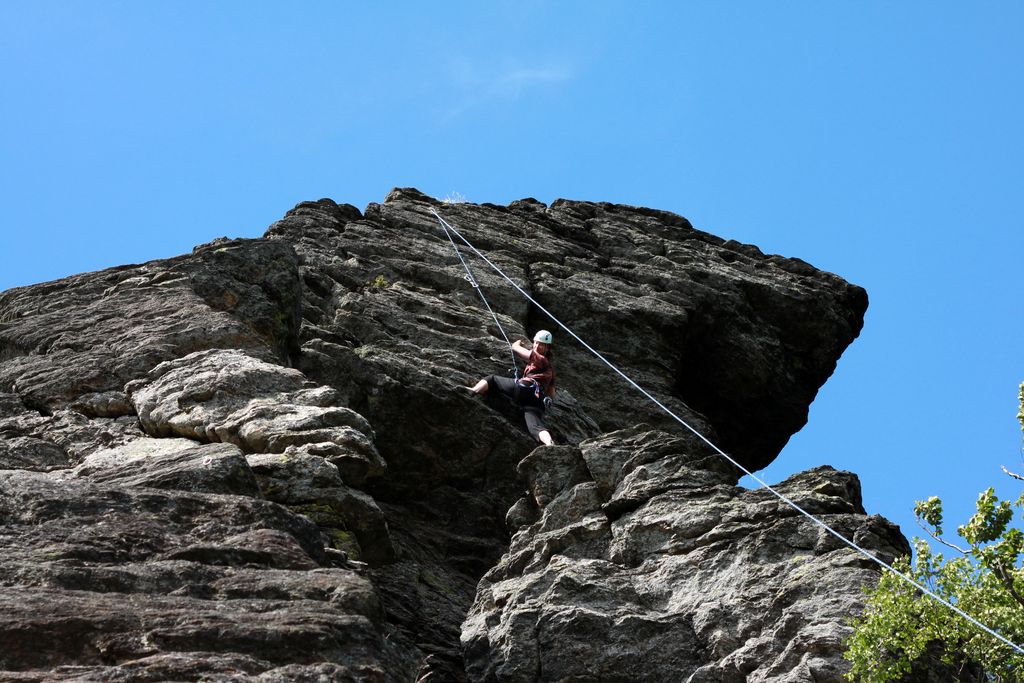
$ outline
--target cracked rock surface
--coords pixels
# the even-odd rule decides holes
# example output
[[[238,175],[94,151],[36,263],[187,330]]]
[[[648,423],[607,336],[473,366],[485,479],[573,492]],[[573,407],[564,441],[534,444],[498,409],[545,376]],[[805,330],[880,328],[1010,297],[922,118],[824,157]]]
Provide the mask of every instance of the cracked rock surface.
[[[356,485],[362,484],[368,476],[379,476],[387,468],[373,444],[373,429],[363,417],[349,408],[337,405],[339,398],[336,390],[310,382],[301,372],[259,360],[239,351],[218,349],[195,353],[158,365],[142,379],[129,383],[126,388],[144,431],[156,437],[179,436],[199,441],[232,443],[249,453],[290,453],[311,450],[332,460],[344,473],[347,480]]]
[[[877,579],[877,570],[871,562],[763,490],[750,491],[737,487],[738,472],[717,455],[675,436],[641,427],[588,440],[578,447],[540,447],[520,464],[529,492],[518,507],[535,510],[531,518],[520,518],[507,555],[481,580],[473,607],[463,627],[467,671],[473,680],[623,680],[734,681],[844,681],[841,655],[851,628],[836,615],[853,614],[864,607],[861,588]],[[910,550],[896,526],[863,511],[856,475],[822,467],[788,478],[776,489],[845,535],[887,561]]]
[[[877,571],[765,494],[736,487],[737,472],[620,380],[464,247],[476,279],[508,334],[527,338],[540,327],[554,331],[558,394],[546,421],[560,445],[536,449],[516,409],[496,397],[471,397],[457,388],[512,365],[507,347],[431,211],[437,210],[533,298],[678,414],[754,470],[769,464],[806,420],[809,404],[861,327],[868,299],[862,289],[811,266],[696,230],[681,216],[658,210],[593,202],[520,200],[507,206],[440,203],[412,189],[399,189],[363,210],[327,199],[297,205],[259,239],[215,240],[186,255],[0,292],[0,678],[15,680],[375,680],[386,681],[551,680],[838,681],[847,619],[861,607],[859,587],[877,578]],[[783,482],[786,493],[885,558],[907,550],[897,529],[862,510],[856,476],[820,468]]]

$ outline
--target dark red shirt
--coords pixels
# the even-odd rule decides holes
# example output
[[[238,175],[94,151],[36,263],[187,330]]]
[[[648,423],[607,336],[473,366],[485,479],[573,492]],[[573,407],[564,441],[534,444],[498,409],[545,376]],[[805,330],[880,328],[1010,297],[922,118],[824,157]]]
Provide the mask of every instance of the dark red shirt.
[[[536,380],[546,395],[552,396],[554,392],[555,378],[554,369],[548,358],[540,354],[535,350],[531,350],[530,356],[526,367],[523,374],[524,378]]]

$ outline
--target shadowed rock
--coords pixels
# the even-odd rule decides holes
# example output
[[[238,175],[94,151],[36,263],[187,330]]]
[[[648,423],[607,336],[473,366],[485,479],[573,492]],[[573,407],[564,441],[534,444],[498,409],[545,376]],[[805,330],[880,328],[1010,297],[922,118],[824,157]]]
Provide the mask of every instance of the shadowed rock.
[[[259,357],[285,362],[295,349],[301,293],[295,253],[286,243],[257,240],[223,240],[197,248],[191,255],[80,275],[49,283],[0,292],[0,385],[0,389],[17,393],[31,408],[52,411],[86,395],[121,390],[126,382],[142,376],[160,362],[206,348],[242,348]]]
[[[437,210],[532,296],[694,426],[718,437],[722,446],[754,470],[767,465],[806,419],[807,407],[845,348],[859,333],[867,303],[865,291],[796,259],[765,255],[755,247],[724,240],[694,229],[682,216],[636,207],[560,200],[547,207],[537,202],[515,202],[508,207],[440,203],[413,190],[394,190],[382,205],[370,204],[361,220],[325,222],[317,218],[334,203],[303,207],[271,227],[267,236],[292,242],[303,259],[304,317],[310,324],[302,339],[327,339],[374,362],[367,369],[409,383],[400,373],[449,377],[465,381],[468,370],[504,373],[508,354],[491,318],[463,278],[462,267],[430,210]],[[556,359],[563,383],[604,431],[640,423],[677,426],[556,328]],[[556,326],[471,253],[475,276],[508,330],[515,335]],[[370,392],[354,372],[345,389],[358,398]]]
[[[384,515],[372,497],[365,493],[344,485],[337,466],[322,457],[303,453],[289,453],[283,454],[261,454],[249,456],[248,461],[260,482],[260,487],[266,497],[310,518],[330,537],[336,547],[347,552],[352,558],[374,564],[385,564],[395,559],[395,552]]]
[[[379,602],[371,585],[350,568],[334,567],[314,523],[275,504],[245,497],[124,488],[21,472],[0,472],[0,518],[5,532],[0,540],[4,583],[0,588],[2,668],[13,672],[78,664],[64,672],[92,680],[124,678],[129,671],[161,670],[159,662],[188,662],[171,677],[178,678],[187,670],[209,674],[230,661],[248,662],[242,669],[253,674],[292,664],[300,678],[325,660],[334,662],[350,675],[384,679],[386,670],[400,671],[389,656]]]
[[[471,398],[457,387],[511,369],[509,349],[430,211],[437,209],[534,298],[683,418],[754,470],[768,464],[806,419],[808,406],[860,329],[867,300],[863,290],[803,263],[709,235],[669,212],[602,203],[522,200],[506,206],[443,203],[404,188],[362,211],[327,199],[299,204],[257,240],[217,240],[183,256],[0,292],[0,469],[2,549],[0,676],[18,680],[556,680],[836,680],[846,619],[861,607],[858,589],[878,574],[765,495],[736,488],[738,472],[627,385],[473,255],[464,250],[503,328],[515,338],[545,327],[555,332],[556,408],[544,418],[561,446],[535,449],[518,410],[498,397]],[[888,558],[906,545],[890,525],[863,513],[854,476],[821,469],[784,483],[787,494]]]
[[[126,443],[144,436],[135,417],[91,419],[74,410],[61,410],[51,415],[28,409],[17,394],[0,394],[0,469],[20,469],[46,471],[69,467],[90,453]]]

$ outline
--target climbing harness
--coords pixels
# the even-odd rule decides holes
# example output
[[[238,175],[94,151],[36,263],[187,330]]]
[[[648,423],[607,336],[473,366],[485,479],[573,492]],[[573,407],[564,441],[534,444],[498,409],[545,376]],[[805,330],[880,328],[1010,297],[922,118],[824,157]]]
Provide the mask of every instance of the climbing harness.
[[[453,239],[446,223],[437,212],[432,209],[432,211],[438,219],[466,272],[465,278],[477,292],[488,311],[491,315],[499,330],[507,343],[512,360],[511,373],[518,382],[519,379],[518,366],[516,362],[516,356],[509,338],[495,313],[489,304],[480,285],[474,276],[468,264]]]
[[[705,436],[676,414],[581,338],[517,284],[455,228],[442,218],[436,210],[430,209],[441,224],[468,272],[469,268],[451,237],[452,233],[524,297],[611,369],[668,415],[699,438],[717,453],[787,505],[849,547],[951,610],[988,634],[1022,654],[1024,649],[966,613],[931,590],[895,569],[889,564],[872,554],[838,532],[775,489],[722,450]]]
[[[525,377],[517,380],[516,384],[526,396],[532,396],[534,402],[547,408],[549,404],[543,400],[547,398],[544,393],[543,389],[538,381],[532,378]]]

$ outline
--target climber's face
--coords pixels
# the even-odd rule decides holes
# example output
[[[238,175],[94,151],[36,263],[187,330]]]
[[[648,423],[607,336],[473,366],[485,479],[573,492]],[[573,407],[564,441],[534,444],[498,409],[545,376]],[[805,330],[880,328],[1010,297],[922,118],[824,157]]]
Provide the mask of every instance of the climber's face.
[[[539,342],[534,342],[534,349],[541,355],[546,356],[551,345]]]

